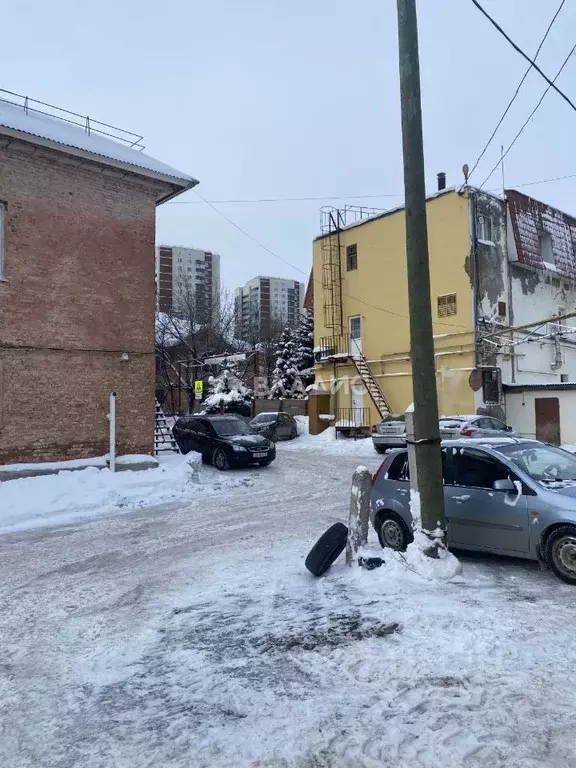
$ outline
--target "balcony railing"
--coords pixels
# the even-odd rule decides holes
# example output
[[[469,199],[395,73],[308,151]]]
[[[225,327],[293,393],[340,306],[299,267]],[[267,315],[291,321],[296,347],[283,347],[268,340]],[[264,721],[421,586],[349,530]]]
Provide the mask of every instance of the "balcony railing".
[[[346,333],[333,336],[323,337],[319,338],[319,344],[316,350],[316,358],[318,361],[323,360],[328,360],[340,358],[347,359],[350,355],[350,335]]]
[[[334,425],[337,431],[343,431],[356,432],[363,431],[370,428],[370,409],[361,407],[353,407],[349,408],[336,408],[336,420]]]

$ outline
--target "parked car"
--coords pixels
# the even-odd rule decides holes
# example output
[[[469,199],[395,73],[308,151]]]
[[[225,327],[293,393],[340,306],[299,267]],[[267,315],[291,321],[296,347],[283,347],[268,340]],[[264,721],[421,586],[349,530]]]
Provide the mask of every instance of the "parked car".
[[[292,415],[282,412],[259,413],[255,418],[250,421],[250,426],[259,434],[263,435],[272,441],[295,439],[298,435],[297,424],[295,419]]]
[[[275,444],[265,437],[256,433],[239,417],[232,415],[209,416],[199,415],[180,418],[174,425],[172,432],[179,449],[185,454],[194,451],[202,454],[203,460],[212,463],[218,469],[223,471],[235,466],[245,466],[254,463],[264,466],[270,464],[276,457]]]
[[[482,415],[465,415],[461,416],[444,416],[439,419],[440,434],[442,439],[458,439],[461,437],[471,437],[475,438],[486,437],[500,437],[512,433],[512,428],[500,420],[493,417]]]
[[[502,439],[445,441],[442,448],[448,545],[454,548],[481,551],[535,560],[544,559],[558,577],[570,584],[576,585],[576,456],[558,448],[536,441],[507,437]],[[382,546],[403,551],[412,539],[412,527],[408,457],[407,450],[396,450],[389,453],[374,476],[371,497],[371,519]]]
[[[492,417],[477,415],[467,415],[463,416],[443,416],[439,421],[441,439],[458,439],[462,437],[468,437],[473,438],[507,436],[513,435],[512,428],[501,421]],[[405,414],[397,416],[387,416],[377,425],[372,427],[372,439],[375,450],[379,453],[385,453],[388,449],[406,446]]]
[[[406,437],[405,414],[401,414],[397,416],[390,415],[385,417],[379,424],[372,427],[372,439],[375,450],[379,453],[384,453],[391,448],[406,447]]]

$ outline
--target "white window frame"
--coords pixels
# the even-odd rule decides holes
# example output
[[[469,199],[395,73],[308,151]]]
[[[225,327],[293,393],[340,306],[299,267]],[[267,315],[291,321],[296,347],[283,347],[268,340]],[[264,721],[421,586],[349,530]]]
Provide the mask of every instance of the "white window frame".
[[[479,213],[477,216],[477,240],[486,243],[493,243],[493,221],[491,215],[484,213]]]

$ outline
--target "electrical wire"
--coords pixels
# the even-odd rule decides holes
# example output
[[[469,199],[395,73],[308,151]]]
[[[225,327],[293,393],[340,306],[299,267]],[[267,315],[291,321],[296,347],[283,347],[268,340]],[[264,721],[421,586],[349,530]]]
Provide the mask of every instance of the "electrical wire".
[[[542,70],[510,37],[503,29],[490,15],[482,6],[478,0],[470,0],[492,24],[497,29],[519,54],[523,56],[531,65],[546,81],[550,87],[552,87],[576,112],[576,106],[563,91],[558,88],[554,83]]]
[[[200,193],[195,190],[194,191],[201,199],[205,203],[237,230],[262,249],[267,253],[308,278],[309,274],[284,258],[280,256],[271,249],[245,230],[221,211],[212,203],[204,198]],[[344,296],[363,305],[390,315],[408,319],[408,315],[396,312],[370,303],[349,294],[343,294]],[[433,321],[433,325],[439,325],[452,328],[462,328],[468,330],[468,326],[457,324],[443,323],[439,321]],[[322,286],[322,281],[312,278],[315,284]]]
[[[469,173],[469,177],[473,174],[487,150],[507,115],[518,95],[522,86],[531,70],[533,65],[530,65],[524,73],[516,89],[498,122],[481,152],[474,165]],[[548,26],[534,56],[534,60],[536,60],[554,24],[566,1],[562,0],[560,4]]]
[[[169,201],[164,205],[192,205],[215,204],[233,204],[240,203],[244,204],[277,203],[303,201],[307,201],[320,202],[330,200],[346,200],[365,199],[389,197],[403,197],[403,193],[399,193],[393,194],[389,193],[380,195],[355,195],[291,198],[286,198],[282,197],[274,198],[248,199],[212,200],[205,200],[204,198],[196,200],[174,201]],[[518,188],[548,183],[575,178],[576,178],[576,173],[543,179],[514,184],[510,184],[510,188]],[[501,187],[485,190],[489,192],[501,192]]]
[[[510,151],[528,124],[531,120],[542,103],[545,97],[550,90],[551,86],[548,86],[543,93],[537,104],[521,127],[508,147],[496,164],[484,180],[481,186],[485,185]],[[575,44],[562,64],[554,78],[554,82],[558,78],[574,53],[576,49],[576,44]]]

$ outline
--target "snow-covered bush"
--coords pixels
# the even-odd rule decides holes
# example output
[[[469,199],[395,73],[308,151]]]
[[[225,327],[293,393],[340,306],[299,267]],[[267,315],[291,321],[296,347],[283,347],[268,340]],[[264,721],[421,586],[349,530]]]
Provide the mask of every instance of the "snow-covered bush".
[[[242,381],[237,370],[236,365],[232,360],[224,360],[219,375],[209,377],[209,388],[208,395],[203,404],[205,414],[212,414],[222,412],[239,413],[243,415],[250,415],[252,398],[252,392]]]

